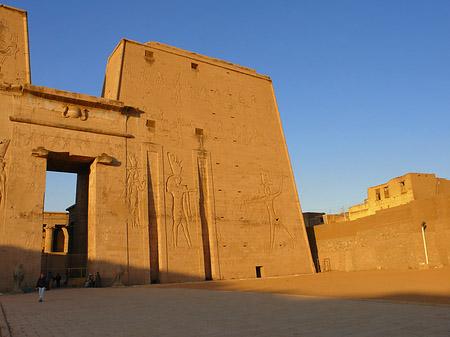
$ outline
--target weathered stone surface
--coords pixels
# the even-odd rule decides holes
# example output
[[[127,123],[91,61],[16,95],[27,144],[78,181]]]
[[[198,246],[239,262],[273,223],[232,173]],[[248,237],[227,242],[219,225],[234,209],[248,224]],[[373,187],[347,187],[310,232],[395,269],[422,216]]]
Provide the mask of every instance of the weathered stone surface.
[[[28,36],[27,19],[27,12],[0,4],[0,86],[7,88],[14,88],[24,83],[31,83],[30,70]]]
[[[137,284],[284,275],[314,272],[302,216],[279,115],[270,78],[249,69],[154,42],[143,44],[123,39],[108,60],[102,98],[31,85],[27,76],[18,76],[16,87],[0,86],[0,99],[2,109],[0,115],[1,162],[0,173],[2,204],[0,209],[1,259],[9,262],[0,272],[0,289],[13,286],[5,283],[16,264],[23,263],[27,282],[32,284],[39,275],[42,244],[43,207],[46,170],[78,173],[76,204],[69,208],[69,269],[80,271],[81,275],[68,275],[74,278],[99,271],[106,286],[114,281],[119,266],[123,266],[122,284]],[[24,12],[0,6],[1,15],[8,13],[23,17]],[[10,73],[19,65],[5,62],[1,72]],[[23,27],[10,26],[11,34],[23,34]]]
[[[356,219],[327,224],[308,228],[312,251],[323,271],[325,265],[329,264],[331,270],[351,271],[375,269],[412,269],[449,266],[450,252],[450,181],[442,178],[436,178],[434,174],[410,173],[391,180],[385,184],[368,188],[368,198],[364,204],[355,206],[349,208],[350,220],[353,215]],[[424,221],[427,226],[422,236],[422,225]],[[426,255],[424,240],[426,245]]]

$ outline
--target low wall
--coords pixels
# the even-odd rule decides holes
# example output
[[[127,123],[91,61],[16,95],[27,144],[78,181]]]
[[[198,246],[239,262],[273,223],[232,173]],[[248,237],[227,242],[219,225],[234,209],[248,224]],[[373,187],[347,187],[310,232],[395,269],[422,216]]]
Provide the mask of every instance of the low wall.
[[[310,227],[308,231],[312,255],[318,269],[349,271],[380,269],[389,269],[398,270],[448,266],[450,258],[450,195],[438,195],[435,197],[412,202],[408,204],[376,212],[376,214],[356,220]],[[429,265],[427,267],[421,228],[422,221],[426,221],[425,235]]]

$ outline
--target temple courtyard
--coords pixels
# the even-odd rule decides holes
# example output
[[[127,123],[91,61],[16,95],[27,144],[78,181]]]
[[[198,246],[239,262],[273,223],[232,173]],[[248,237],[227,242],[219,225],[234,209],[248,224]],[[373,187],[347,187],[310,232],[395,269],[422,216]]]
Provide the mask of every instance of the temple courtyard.
[[[15,295],[3,294],[0,298],[2,309],[0,316],[1,337],[10,336],[199,336],[450,336],[450,268],[440,269],[396,271],[333,272],[301,276],[242,280],[126,287],[122,288],[89,288],[53,289],[45,294],[44,302],[39,303],[37,292]]]

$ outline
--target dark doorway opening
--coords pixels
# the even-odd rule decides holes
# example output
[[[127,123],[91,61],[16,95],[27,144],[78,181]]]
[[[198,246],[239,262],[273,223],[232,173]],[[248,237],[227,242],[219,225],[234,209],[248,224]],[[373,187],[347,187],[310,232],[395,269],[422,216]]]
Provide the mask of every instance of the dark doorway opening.
[[[51,272],[53,277],[60,273],[64,285],[79,285],[86,276],[88,220],[88,199],[90,166],[95,158],[79,156],[72,156],[67,153],[50,152],[47,159],[47,178],[44,213],[43,236],[43,249],[41,263],[41,270],[45,273]],[[68,199],[68,204],[64,207],[59,204],[55,210],[55,203],[52,199],[61,199],[68,194],[72,194]],[[55,183],[63,185],[56,196],[51,194],[56,192],[47,186]],[[55,176],[60,176],[58,180],[50,179]]]
[[[264,267],[260,266],[256,266],[256,276],[257,278],[261,278],[262,276],[262,268]]]

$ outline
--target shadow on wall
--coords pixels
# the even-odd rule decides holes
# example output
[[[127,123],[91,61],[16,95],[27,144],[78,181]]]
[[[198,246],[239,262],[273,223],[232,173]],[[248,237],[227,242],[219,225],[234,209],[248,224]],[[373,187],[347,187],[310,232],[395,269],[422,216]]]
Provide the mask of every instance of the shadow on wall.
[[[322,271],[321,268],[319,260],[318,251],[315,234],[314,229],[314,227],[306,227],[306,230],[308,238],[311,254],[314,263],[315,269],[317,273]]]
[[[102,278],[102,286],[107,287],[120,284],[124,286],[138,284],[150,284],[150,280],[155,280],[151,283],[159,283],[158,280],[162,277],[172,283],[181,282],[186,282],[205,281],[196,275],[190,275],[175,273],[171,273],[167,275],[150,275],[150,271],[140,268],[112,263],[104,261],[87,262],[88,268],[82,273],[73,273],[74,278],[69,276],[67,281],[69,286],[83,286],[89,272],[94,275],[99,272]],[[41,270],[41,252],[21,248],[1,245],[0,248],[0,259],[1,263],[0,274],[0,292],[10,292],[15,288],[14,271],[19,265],[23,265],[24,277],[20,285],[20,289],[24,292],[26,288],[33,290],[41,272],[46,272],[50,270]],[[66,282],[67,275],[59,270],[63,268],[55,268],[53,274],[54,277],[58,271],[62,277],[61,284]],[[137,280],[131,283],[130,280]],[[37,261],[34,263],[29,261]]]

